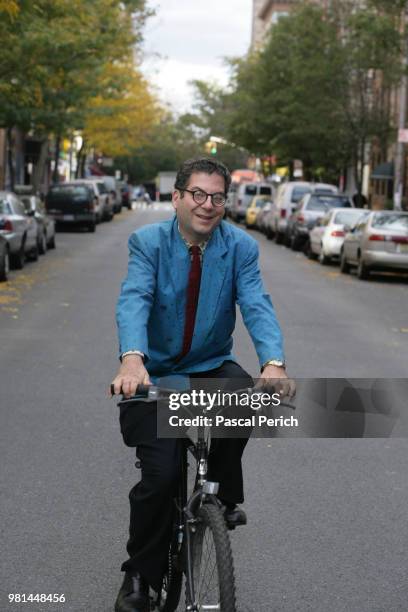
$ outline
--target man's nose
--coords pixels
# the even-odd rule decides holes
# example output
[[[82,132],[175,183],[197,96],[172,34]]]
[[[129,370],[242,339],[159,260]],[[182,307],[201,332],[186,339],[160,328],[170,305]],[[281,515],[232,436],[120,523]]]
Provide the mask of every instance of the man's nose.
[[[213,206],[212,201],[212,196],[208,194],[206,199],[204,203],[201,206],[207,210],[212,210]]]

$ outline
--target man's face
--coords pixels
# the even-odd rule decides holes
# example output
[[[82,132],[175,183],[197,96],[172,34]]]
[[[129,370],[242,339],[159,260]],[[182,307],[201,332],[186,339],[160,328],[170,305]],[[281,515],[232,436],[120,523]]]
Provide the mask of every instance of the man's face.
[[[224,215],[224,206],[215,207],[212,203],[209,196],[205,203],[200,205],[195,202],[192,194],[184,191],[182,198],[180,191],[176,190],[173,193],[172,202],[177,214],[180,232],[186,240],[194,244],[198,244],[206,240],[220,223]],[[225,193],[225,187],[224,178],[216,173],[210,174],[200,172],[198,173],[193,173],[186,188],[192,191],[200,189],[209,194],[220,193]]]

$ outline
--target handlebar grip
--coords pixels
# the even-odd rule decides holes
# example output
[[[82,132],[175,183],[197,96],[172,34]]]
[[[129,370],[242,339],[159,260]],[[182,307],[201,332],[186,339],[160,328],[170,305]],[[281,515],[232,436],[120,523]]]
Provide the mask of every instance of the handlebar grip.
[[[143,397],[148,397],[149,393],[149,389],[152,387],[150,385],[146,385],[140,384],[139,386],[138,384],[136,391],[136,395],[145,396]],[[110,392],[113,397],[115,393],[115,392],[113,383],[111,383],[110,388]],[[122,389],[121,388],[120,393],[122,393]]]
[[[138,395],[142,395],[143,396],[148,397],[149,393],[149,389],[152,387],[149,385],[148,385],[141,384],[137,386],[136,394]]]

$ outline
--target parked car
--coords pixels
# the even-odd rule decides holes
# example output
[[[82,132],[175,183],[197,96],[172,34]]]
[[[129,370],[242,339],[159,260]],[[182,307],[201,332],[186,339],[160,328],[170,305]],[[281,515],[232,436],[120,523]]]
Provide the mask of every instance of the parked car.
[[[17,269],[22,269],[26,258],[35,261],[38,259],[37,228],[37,223],[34,217],[34,213],[27,214],[24,205],[18,197],[13,192],[2,191],[0,194],[0,235],[4,236],[8,243],[10,262],[11,266]]]
[[[370,211],[360,208],[333,208],[327,212],[323,217],[317,220],[314,226],[309,233],[309,238],[307,252],[309,258],[313,259],[318,257],[321,264],[326,265],[334,258],[339,258],[345,235],[345,226],[350,227],[354,225],[361,219],[368,215]]]
[[[8,280],[8,277],[10,265],[9,248],[7,240],[3,235],[0,235],[0,282]]]
[[[230,211],[231,217],[234,221],[239,222],[245,219],[247,209],[255,196],[260,195],[265,195],[272,199],[274,195],[272,184],[259,182],[260,183],[243,183],[239,185],[237,190],[233,195]]]
[[[276,207],[273,201],[268,199],[266,203],[263,207],[258,213],[256,217],[256,228],[260,231],[266,234],[268,238],[272,238],[268,231],[268,219],[270,219],[273,212]]]
[[[48,248],[52,249],[56,247],[55,234],[55,221],[46,213],[45,205],[38,196],[32,195],[22,195],[20,198],[24,205],[27,214],[33,212],[37,223],[37,240],[38,250],[40,254],[45,254]]]
[[[113,176],[105,175],[103,176],[97,177],[102,180],[105,184],[112,197],[113,209],[114,213],[120,213],[122,208],[122,195],[119,186],[118,182]]]
[[[368,279],[370,271],[376,270],[378,271],[391,270],[408,272],[408,212],[390,211],[372,211],[352,228],[348,228],[342,248],[340,268],[343,273],[347,273],[353,265],[357,268],[357,276],[361,279]]]
[[[255,196],[246,211],[245,224],[247,228],[251,228],[256,227],[257,217],[260,211],[264,208],[267,203],[270,203],[270,196],[260,195],[259,196]]]
[[[108,190],[104,181],[97,177],[92,178],[71,180],[72,183],[86,184],[93,190],[95,198],[95,207],[97,222],[104,220],[111,221],[114,215],[113,197]]]
[[[276,243],[280,244],[283,242],[287,228],[287,223],[290,216],[295,210],[297,205],[305,195],[313,192],[328,193],[338,193],[338,188],[333,185],[322,183],[314,183],[299,181],[289,181],[280,185],[275,199],[276,209],[270,223],[270,230],[274,235]]]
[[[52,185],[46,197],[46,206],[47,214],[52,217],[57,224],[81,225],[87,227],[90,232],[94,232],[96,228],[96,223],[97,219],[96,214],[95,196],[93,188],[85,182],[71,182]]]
[[[330,208],[353,208],[354,204],[348,196],[339,194],[324,194],[319,191],[310,193],[303,197],[288,220],[285,235],[285,244],[294,250],[298,250],[304,245],[309,236],[309,231],[317,220],[322,217]]]
[[[122,206],[126,206],[130,211],[132,203],[131,191],[131,187],[125,181],[121,181],[119,182],[119,186],[121,193],[121,198]]]

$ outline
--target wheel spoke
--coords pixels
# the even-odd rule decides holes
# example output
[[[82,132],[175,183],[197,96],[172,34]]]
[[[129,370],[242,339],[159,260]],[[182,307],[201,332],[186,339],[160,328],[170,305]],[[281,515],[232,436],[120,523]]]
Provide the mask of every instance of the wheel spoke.
[[[212,535],[211,530],[205,528],[201,544],[200,557],[200,563],[198,568],[196,577],[199,584],[198,589],[195,594],[197,603],[200,610],[216,610],[220,609],[220,604],[216,603],[219,599],[219,593],[218,578],[215,583],[213,580],[214,574],[217,568],[215,545]]]

